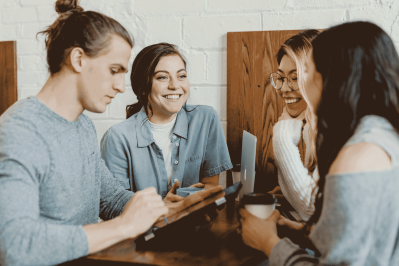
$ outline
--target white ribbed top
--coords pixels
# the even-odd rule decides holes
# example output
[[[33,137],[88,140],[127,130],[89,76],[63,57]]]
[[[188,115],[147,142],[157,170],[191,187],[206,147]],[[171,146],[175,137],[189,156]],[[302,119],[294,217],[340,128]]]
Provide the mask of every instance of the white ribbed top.
[[[307,221],[314,212],[314,205],[317,189],[314,189],[319,178],[317,166],[311,175],[308,170],[302,163],[300,156],[299,150],[297,146],[300,140],[304,116],[304,112],[295,119],[291,118],[284,107],[283,114],[273,128],[273,148],[274,156],[278,169],[278,179],[280,187],[286,199],[294,208],[303,221]],[[309,146],[309,122],[304,126],[303,135],[306,147],[305,156],[305,166],[309,161],[310,151]]]

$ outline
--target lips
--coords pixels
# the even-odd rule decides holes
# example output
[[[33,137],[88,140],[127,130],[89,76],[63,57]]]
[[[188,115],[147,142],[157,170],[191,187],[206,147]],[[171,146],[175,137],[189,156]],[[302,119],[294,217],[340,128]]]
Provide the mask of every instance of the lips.
[[[299,102],[302,98],[298,98],[300,97],[296,98],[284,98],[285,103],[287,104],[291,104]]]
[[[179,99],[182,95],[183,94],[167,94],[169,95],[164,95],[163,97],[170,100],[175,100]]]

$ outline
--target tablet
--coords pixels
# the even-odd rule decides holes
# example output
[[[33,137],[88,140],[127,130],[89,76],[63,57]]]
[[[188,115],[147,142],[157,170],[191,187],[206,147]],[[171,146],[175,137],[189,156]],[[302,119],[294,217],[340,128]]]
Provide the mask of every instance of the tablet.
[[[137,245],[142,245],[147,242],[151,242],[157,238],[161,238],[164,236],[169,237],[168,231],[172,231],[175,229],[179,230],[185,226],[185,225],[190,224],[190,220],[195,220],[199,215],[203,215],[213,210],[223,207],[226,202],[230,199],[234,199],[237,195],[242,186],[241,182],[238,182],[233,185],[221,191],[212,194],[203,200],[168,217],[164,220],[162,220],[154,224],[150,230],[138,237],[135,241]]]

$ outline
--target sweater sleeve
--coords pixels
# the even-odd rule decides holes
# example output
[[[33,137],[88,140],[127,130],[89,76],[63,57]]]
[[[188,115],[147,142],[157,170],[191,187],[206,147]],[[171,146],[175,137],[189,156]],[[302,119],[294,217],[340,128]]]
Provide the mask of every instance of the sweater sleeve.
[[[297,145],[301,136],[302,121],[293,119],[279,121],[273,128],[273,149],[274,155],[278,168],[278,178],[281,189],[285,197],[298,213],[302,220],[307,221],[314,212],[315,191],[316,182],[318,179],[318,172],[316,167],[312,177],[308,172],[308,170],[302,163]]]
[[[129,171],[127,153],[122,142],[120,136],[111,127],[104,135],[101,141],[100,147],[101,149],[101,156],[112,175],[115,179],[119,181],[122,186],[126,189],[131,190],[131,186],[129,180]]]
[[[116,217],[120,215],[128,201],[131,199],[134,193],[126,190],[122,183],[119,179],[115,179],[112,175],[104,160],[102,159],[97,140],[95,137],[97,134],[93,124],[90,120],[91,127],[93,131],[92,138],[93,145],[95,145],[96,157],[97,174],[100,175],[100,218],[104,220],[108,220]],[[122,153],[107,153],[108,148],[107,136],[109,132],[113,132],[111,128],[105,135],[101,141],[103,148],[102,150],[107,158],[113,158],[112,162],[116,162],[120,167],[115,170],[119,173],[118,177],[123,178],[126,180],[127,166],[126,158],[122,158]],[[123,148],[119,143],[112,142],[111,149],[113,151]],[[115,141],[117,138],[113,134],[111,140]]]
[[[88,254],[88,240],[82,225],[70,225],[50,223],[40,218],[40,192],[40,184],[43,178],[52,173],[51,168],[50,156],[44,141],[34,133],[23,127],[19,127],[7,132],[0,130],[0,239],[0,265],[53,265],[84,256]]]
[[[101,175],[101,181],[100,204],[100,217],[104,220],[108,220],[119,216],[122,212],[125,206],[132,197],[134,193],[125,189],[115,178],[113,178],[109,170],[99,155],[98,156],[98,162]]]

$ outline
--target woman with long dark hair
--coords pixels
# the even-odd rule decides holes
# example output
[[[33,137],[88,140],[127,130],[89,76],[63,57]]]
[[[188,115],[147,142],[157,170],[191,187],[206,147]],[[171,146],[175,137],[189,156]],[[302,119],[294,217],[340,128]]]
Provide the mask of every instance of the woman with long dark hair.
[[[313,258],[286,238],[280,239],[277,234],[276,223],[287,225],[285,219],[280,219],[277,211],[268,219],[263,221],[242,210],[242,233],[244,241],[253,247],[264,251],[269,257],[269,265],[312,265],[316,264],[371,265],[398,265],[399,261],[399,208],[396,204],[399,200],[397,189],[399,185],[399,59],[393,42],[383,30],[374,24],[365,22],[355,22],[335,26],[320,34],[313,42],[313,51],[308,58],[305,71],[307,75],[305,88],[309,106],[317,117],[317,154],[320,177],[316,203],[316,210],[308,225],[289,223],[289,227],[298,229],[305,233],[311,231],[310,239],[321,254],[321,258]]]
[[[127,120],[112,127],[105,134],[101,142],[101,148],[102,156],[113,175],[125,188],[135,192],[154,185],[159,194],[171,201],[176,201],[185,199],[175,194],[176,188],[194,186],[209,188],[218,185],[220,173],[232,168],[225,138],[219,117],[216,111],[211,107],[203,105],[196,106],[186,105],[190,89],[186,67],[186,62],[174,44],[160,43],[146,47],[138,54],[133,63],[131,75],[131,83],[133,91],[137,97],[138,102],[127,106]]]

